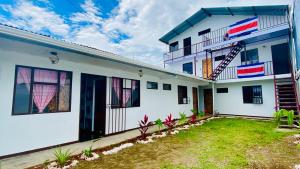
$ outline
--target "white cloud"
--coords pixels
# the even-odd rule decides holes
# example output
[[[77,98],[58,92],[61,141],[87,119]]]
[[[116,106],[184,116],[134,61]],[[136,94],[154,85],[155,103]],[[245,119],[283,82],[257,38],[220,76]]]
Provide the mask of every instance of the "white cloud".
[[[78,12],[73,14],[70,19],[74,22],[86,22],[96,24],[101,24],[103,19],[99,16],[103,13],[101,13],[99,8],[97,7],[96,6],[92,0],[86,0],[82,5],[81,3],[81,8],[85,11],[83,12]]]
[[[255,0],[251,1],[241,0],[183,0],[150,0],[119,0],[119,5],[113,11],[110,18],[103,18],[100,4],[95,5],[94,0],[86,0],[80,6],[84,12],[78,12],[70,15],[69,21],[71,21],[73,25],[67,25],[65,20],[54,12],[49,9],[36,6],[29,2],[24,0],[20,0],[15,9],[11,6],[2,6],[3,9],[9,11],[13,16],[13,20],[7,21],[19,26],[35,31],[40,31],[47,29],[52,33],[61,35],[70,40],[104,50],[116,53],[124,56],[141,60],[153,64],[162,65],[163,58],[163,54],[167,49],[165,45],[158,41],[160,37],[176,26],[185,19],[192,15],[202,7],[240,6],[255,5],[265,5],[284,4],[292,2],[292,0]],[[123,40],[118,43],[114,43],[111,39],[118,37],[120,32],[129,35],[129,39]],[[4,19],[0,17],[0,21]]]
[[[68,34],[69,30],[69,25],[66,24],[63,18],[62,18],[57,14],[53,11],[48,10],[50,9],[39,7],[34,5],[30,2],[25,0],[21,0],[15,5],[17,6],[6,5],[2,5],[1,8],[8,12],[12,15],[12,19],[10,20],[5,20],[2,22],[15,26],[27,29],[38,32],[41,32],[48,31],[56,35],[62,36],[66,36]]]

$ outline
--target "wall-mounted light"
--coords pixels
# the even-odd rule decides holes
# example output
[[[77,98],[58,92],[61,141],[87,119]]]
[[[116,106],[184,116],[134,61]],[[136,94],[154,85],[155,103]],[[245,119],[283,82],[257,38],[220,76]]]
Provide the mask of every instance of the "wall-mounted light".
[[[50,60],[52,64],[58,64],[59,60],[58,53],[56,52],[52,52],[54,51],[50,52],[49,60]]]
[[[144,70],[140,69],[138,71],[138,76],[141,77],[143,76],[143,71]]]

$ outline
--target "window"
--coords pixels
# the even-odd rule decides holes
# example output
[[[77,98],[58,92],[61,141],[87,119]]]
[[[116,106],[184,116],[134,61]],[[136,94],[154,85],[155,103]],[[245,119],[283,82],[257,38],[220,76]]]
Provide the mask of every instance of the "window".
[[[183,71],[184,73],[193,74],[193,64],[194,63],[191,62],[183,64]]]
[[[71,72],[46,69],[21,66],[16,66],[16,71],[15,84],[13,106],[13,115],[31,114],[40,113],[65,112],[71,111],[71,88],[72,74]]]
[[[157,82],[153,82],[147,81],[147,89],[158,89],[158,83]]]
[[[178,86],[178,104],[188,104],[187,91],[187,86]]]
[[[241,52],[241,64],[244,65],[258,63],[259,61],[258,53],[258,49],[253,49],[251,50],[247,50],[246,52],[244,51]]]
[[[177,51],[179,47],[178,42],[178,41],[174,42],[169,45],[169,52],[172,52]]]
[[[228,88],[217,88],[217,93],[228,93]]]
[[[221,56],[217,56],[213,59],[216,61],[221,61],[225,59],[225,55],[219,55]]]
[[[210,28],[199,32],[198,31],[198,36],[200,36],[208,33],[212,31],[211,30]]]
[[[171,90],[171,84],[163,84],[163,90]]]
[[[262,87],[260,86],[243,86],[243,101],[244,103],[261,104],[263,103],[262,94]]]
[[[124,107],[122,108],[135,107],[139,107],[140,105],[140,81],[138,80],[134,80],[122,78],[112,77],[112,81],[111,100],[112,108],[119,108]]]

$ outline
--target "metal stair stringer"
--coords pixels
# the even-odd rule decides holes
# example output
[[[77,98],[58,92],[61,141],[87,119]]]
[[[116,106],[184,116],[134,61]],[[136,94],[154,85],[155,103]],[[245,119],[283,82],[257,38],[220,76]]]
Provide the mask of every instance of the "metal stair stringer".
[[[238,41],[240,42],[236,42],[238,43],[232,47],[230,51],[218,66],[216,67],[208,78],[208,79],[212,80],[216,80],[217,78],[222,72],[231,62],[238,54],[241,51],[245,44],[243,41]]]

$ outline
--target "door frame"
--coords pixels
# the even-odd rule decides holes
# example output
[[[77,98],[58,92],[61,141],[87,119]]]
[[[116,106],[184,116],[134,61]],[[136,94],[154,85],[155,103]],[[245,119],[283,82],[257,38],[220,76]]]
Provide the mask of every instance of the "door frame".
[[[196,105],[196,109],[198,113],[199,109],[199,101],[198,96],[199,96],[198,92],[198,88],[196,87],[192,87],[192,91],[193,103],[193,109],[195,109],[194,105],[195,107],[195,101],[197,102]]]
[[[81,107],[82,109],[81,100],[82,94],[81,90],[82,84],[82,80],[83,76],[100,77],[104,78],[104,81],[106,81],[102,84],[105,84],[105,93],[104,91],[105,96],[103,97],[105,97],[105,101],[104,105],[108,104],[107,103],[107,77],[102,75],[98,75],[86,73],[81,73],[80,76],[80,83],[79,88],[80,92],[79,97],[79,115],[78,132],[78,140],[80,143],[80,130],[81,114]],[[106,134],[106,107],[105,110],[104,115],[103,115],[105,120],[103,121],[105,121],[104,128],[104,132],[102,136],[105,136]],[[89,139],[92,140],[94,139]],[[95,105],[94,106],[95,108]]]
[[[209,92],[211,93],[211,113],[208,114],[213,115],[213,108],[214,110],[213,105],[213,90],[211,89],[203,89],[203,93],[204,103],[204,110],[207,115],[207,105],[205,103],[207,99],[206,98],[206,93]]]
[[[188,38],[183,39],[183,55],[186,56],[193,54],[192,53],[192,46],[191,37],[186,37]],[[185,43],[189,38],[190,45],[186,46],[185,47]],[[188,53],[186,53],[186,50],[190,52]]]

